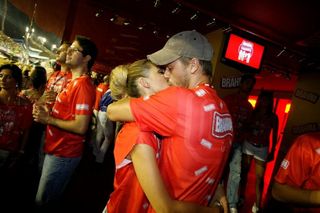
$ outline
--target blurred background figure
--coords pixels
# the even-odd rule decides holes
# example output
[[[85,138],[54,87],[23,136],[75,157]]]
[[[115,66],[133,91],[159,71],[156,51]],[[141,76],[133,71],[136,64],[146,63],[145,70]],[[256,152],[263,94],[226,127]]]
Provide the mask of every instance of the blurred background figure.
[[[46,86],[47,78],[46,71],[44,67],[40,66],[36,66],[34,67],[33,67],[30,73],[30,79],[31,83],[30,88],[22,90],[20,93],[20,96],[24,97],[30,101],[30,102],[34,103],[40,99],[40,98],[43,94]]]
[[[316,132],[314,133],[307,133],[298,137],[291,147],[283,160],[275,178],[272,188],[272,196],[277,200],[295,207],[294,212],[320,212],[320,132]]]
[[[23,187],[27,184],[21,173],[23,168],[22,163],[22,158],[24,154],[30,127],[32,120],[32,106],[30,102],[18,95],[20,91],[22,83],[22,71],[18,66],[11,64],[5,64],[0,67],[0,194],[1,206],[5,209],[9,209],[3,206],[7,205],[12,209],[12,201],[15,201],[25,196]],[[11,206],[7,204],[10,202]]]
[[[238,91],[225,97],[224,100],[227,105],[229,110],[232,117],[234,133],[232,148],[229,159],[229,174],[227,180],[227,195],[229,207],[231,213],[237,213],[237,207],[239,200],[239,188],[241,172],[242,147],[244,138],[244,134],[243,127],[247,124],[253,110],[252,106],[248,100],[248,98],[255,84],[256,80],[253,75],[242,75],[240,85]],[[225,170],[227,171],[227,167]]]
[[[273,92],[269,91],[261,91],[254,109],[251,116],[248,121],[248,124],[246,128],[246,133],[245,137],[242,152],[243,150],[241,178],[240,182],[241,184],[240,196],[243,198],[246,190],[248,172],[249,172],[252,159],[254,158],[256,178],[256,184],[255,188],[256,194],[256,199],[253,205],[252,210],[253,213],[258,212],[261,208],[261,201],[263,186],[263,182],[266,165],[267,162],[273,160],[274,156],[275,149],[277,141],[278,127],[278,119],[277,115],[273,111]],[[272,131],[272,142],[270,142],[270,135]],[[271,150],[269,154],[269,148],[271,145]]]
[[[15,65],[9,64],[5,64],[0,67],[0,154],[0,163],[1,167],[7,165],[5,166],[10,166],[14,161],[19,154],[23,154],[32,120],[32,107],[31,103],[18,95],[22,84],[22,72],[20,68]]]

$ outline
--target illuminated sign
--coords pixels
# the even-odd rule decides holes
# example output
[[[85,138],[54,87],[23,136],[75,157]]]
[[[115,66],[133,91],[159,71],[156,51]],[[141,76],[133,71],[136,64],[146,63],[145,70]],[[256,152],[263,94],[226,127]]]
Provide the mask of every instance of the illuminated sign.
[[[264,46],[261,45],[243,38],[234,34],[230,34],[230,35],[225,55],[225,58],[229,59],[248,66],[258,69],[260,68],[262,58],[264,50]]]
[[[227,38],[222,58],[222,62],[232,66],[244,72],[254,72],[256,73],[260,71],[263,57],[265,50],[264,46],[253,41],[240,36],[233,33],[230,33]]]

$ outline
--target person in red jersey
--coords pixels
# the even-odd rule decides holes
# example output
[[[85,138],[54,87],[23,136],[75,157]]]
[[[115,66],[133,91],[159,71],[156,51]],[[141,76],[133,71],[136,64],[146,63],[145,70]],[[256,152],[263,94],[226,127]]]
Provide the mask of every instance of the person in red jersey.
[[[151,132],[141,132],[135,122],[125,122],[116,139],[114,153],[116,165],[116,171],[114,181],[114,190],[111,194],[105,210],[103,211],[108,213],[115,212],[148,212],[149,203],[138,181],[135,171],[138,170],[142,174],[151,173],[153,178],[150,178],[153,184],[153,188],[162,188],[156,194],[159,201],[164,202],[175,211],[184,212],[191,212],[196,210],[207,212],[212,212],[212,209],[207,208],[197,205],[173,201],[164,188],[163,182],[159,180],[160,175],[158,171],[157,162],[159,155],[159,150],[160,146],[158,137]],[[112,96],[116,99],[120,96],[124,96],[125,87],[129,96],[137,97],[142,96],[147,97],[153,94],[157,91],[166,88],[168,84],[161,74],[161,70],[149,61],[144,59],[137,61],[130,65],[124,67],[122,66],[117,67],[112,71],[111,76],[110,88],[112,92]],[[154,163],[155,167],[151,169],[143,166],[151,161]],[[137,154],[141,155],[146,157],[146,161],[137,161]],[[141,152],[141,147],[147,148],[151,152]],[[128,69],[127,79],[125,75]],[[151,171],[155,169],[155,173]]]
[[[93,113],[92,124],[91,128],[92,130],[91,138],[92,148],[93,153],[96,158],[96,162],[101,163],[104,161],[105,154],[110,144],[114,139],[113,135],[114,131],[114,123],[107,120],[105,113],[106,108],[108,103],[113,101],[110,95],[109,84],[109,75],[105,75],[102,82],[96,87],[96,96]],[[101,106],[105,104],[106,106]]]
[[[95,115],[99,109],[99,107],[100,101],[102,97],[109,88],[109,75],[105,75],[103,79],[103,82],[99,83],[99,84],[96,88],[96,98],[94,108]]]
[[[59,200],[64,190],[80,160],[83,152],[85,137],[92,114],[95,97],[95,88],[88,74],[93,64],[97,54],[97,49],[94,43],[87,38],[78,36],[69,48],[68,47],[66,62],[70,68],[72,73],[72,80],[62,92],[57,97],[51,115],[46,105],[35,104],[33,111],[34,120],[43,124],[47,124],[46,139],[44,147],[45,157],[43,165],[42,172],[36,197],[36,204],[42,206],[53,203]]]
[[[263,186],[264,175],[267,162],[273,160],[276,146],[277,142],[278,130],[278,119],[277,115],[273,111],[273,91],[261,91],[258,97],[257,103],[248,121],[248,125],[245,127],[246,131],[242,150],[243,154],[242,158],[240,188],[241,186],[240,193],[243,198],[246,190],[247,176],[249,172],[252,160],[254,159],[255,166],[256,182],[255,188],[256,194],[256,199],[252,207],[252,213],[258,212],[261,207],[261,201]],[[270,136],[272,132],[272,139],[270,142]],[[271,145],[271,150],[269,153],[269,148]]]
[[[22,84],[22,73],[21,69],[17,66],[13,64],[5,64],[0,67],[0,171],[2,175],[5,174],[4,169],[10,169],[10,165],[13,165],[16,161],[24,152],[27,141],[28,136],[32,121],[32,106],[31,102],[19,96],[18,94]]]
[[[276,200],[296,206],[295,212],[320,212],[320,132],[316,132],[314,133],[307,133],[298,137],[293,144],[284,158],[278,171],[274,179],[274,182],[272,188],[272,195]]]
[[[229,163],[229,174],[227,178],[227,195],[230,211],[232,213],[237,213],[237,206],[239,199],[238,192],[240,180],[241,171],[242,146],[244,138],[243,132],[243,128],[247,122],[253,110],[252,106],[248,100],[249,95],[252,90],[254,86],[256,81],[253,75],[246,74],[242,76],[238,91],[225,97],[224,100],[226,103],[231,114],[233,122],[234,134],[232,149],[230,156]]]
[[[224,167],[228,157],[232,140],[232,124],[231,117],[225,104],[217,95],[215,91],[209,84],[212,70],[211,61],[213,50],[207,39],[196,31],[185,31],[175,35],[169,39],[163,49],[147,57],[156,65],[165,66],[164,76],[170,84],[181,87],[170,87],[146,98],[132,99],[125,99],[109,105],[107,112],[110,120],[131,121],[136,121],[141,131],[156,132],[163,137],[159,163],[160,172],[170,196],[174,199],[191,202],[203,205],[208,205],[216,191]],[[157,189],[151,181],[154,176],[148,168],[139,168],[136,172],[140,183],[152,206],[149,211],[162,211],[168,208],[164,201],[159,201],[157,194],[152,191]],[[136,162],[146,162],[145,155],[137,154]],[[222,204],[227,209],[226,202]],[[134,153],[139,153],[137,148]]]
[[[149,146],[157,153],[159,148],[157,137],[152,133],[148,132],[141,132],[135,122],[126,122],[118,133],[115,144],[114,153],[116,168],[114,180],[114,190],[111,194],[105,210],[109,213],[118,212],[147,212],[148,208],[148,202],[144,194],[136,177],[130,154],[136,145],[141,144],[146,144]],[[116,99],[119,97],[124,97],[128,95],[135,97],[146,96],[153,92],[152,88],[158,85],[160,89],[167,87],[167,84],[164,78],[158,72],[158,68],[150,62],[146,60],[139,60],[130,65],[125,66],[121,65],[112,70],[110,86],[111,92],[111,96]],[[143,82],[148,84],[151,87],[146,86]]]
[[[49,78],[48,79],[45,92],[42,98],[45,100],[51,109],[55,101],[56,96],[62,91],[71,80],[72,78],[72,74],[67,64],[66,65],[67,50],[70,45],[71,44],[67,42],[63,42],[59,48],[58,47],[56,61],[60,66],[60,70],[58,70],[51,74]]]

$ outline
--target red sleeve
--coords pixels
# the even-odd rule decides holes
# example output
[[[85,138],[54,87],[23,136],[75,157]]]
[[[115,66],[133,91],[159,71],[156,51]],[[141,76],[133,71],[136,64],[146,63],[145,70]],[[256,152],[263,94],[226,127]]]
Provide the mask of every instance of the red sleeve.
[[[311,161],[310,156],[312,156],[312,149],[309,149],[308,145],[302,143],[305,143],[303,136],[299,136],[296,140],[283,160],[276,176],[275,175],[275,180],[280,183],[298,187],[304,186],[303,185],[309,176],[310,172],[310,166]]]
[[[159,151],[159,146],[157,137],[153,133],[149,132],[140,132],[137,139],[137,144],[144,144],[148,145],[152,147],[155,153],[158,153]]]
[[[95,88],[94,86],[88,78],[83,78],[85,79],[81,79],[81,82],[78,82],[76,87],[76,93],[74,94],[75,114],[78,115],[91,115],[92,113],[93,108],[95,99]]]
[[[177,115],[179,111],[178,106],[178,102],[179,98],[183,98],[179,88],[175,87],[170,87],[152,96],[145,98],[131,99],[130,104],[131,110],[136,121],[140,129],[147,132],[153,131],[158,133],[163,136],[168,136],[172,134],[176,127],[177,119]]]

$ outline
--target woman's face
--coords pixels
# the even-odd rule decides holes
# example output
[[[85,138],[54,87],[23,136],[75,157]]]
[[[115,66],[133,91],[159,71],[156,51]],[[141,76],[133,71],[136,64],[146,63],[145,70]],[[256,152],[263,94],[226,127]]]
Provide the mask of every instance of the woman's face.
[[[9,90],[7,89],[12,89],[16,88],[16,83],[17,83],[15,79],[14,79],[12,75],[12,71],[8,69],[2,69],[0,72],[0,88],[2,89]]]
[[[150,89],[152,93],[153,94],[162,90],[168,87],[169,86],[168,83],[163,74],[163,69],[162,71],[159,67],[152,65],[152,68],[150,69],[149,76],[145,78],[147,78],[150,86]]]

